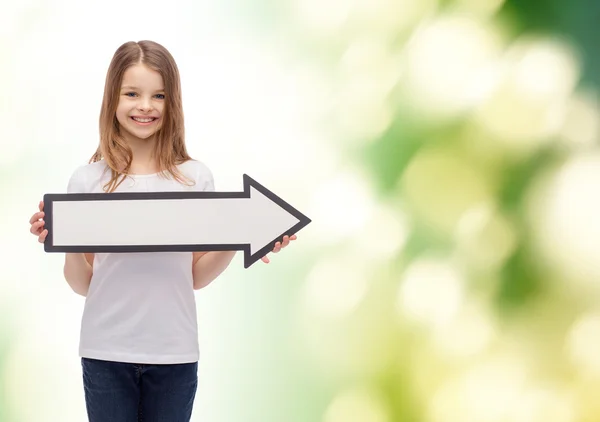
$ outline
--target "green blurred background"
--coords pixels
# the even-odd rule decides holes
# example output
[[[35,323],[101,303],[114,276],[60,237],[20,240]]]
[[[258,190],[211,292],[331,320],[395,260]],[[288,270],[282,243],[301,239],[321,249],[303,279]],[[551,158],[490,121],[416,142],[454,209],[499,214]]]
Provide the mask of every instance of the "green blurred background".
[[[83,299],[72,293],[62,278],[62,256],[47,255],[28,232],[28,220],[44,193],[64,192],[71,172],[90,157],[97,145],[97,123],[105,73],[115,48],[127,40],[155,39],[174,54],[182,74],[187,141],[191,154],[212,168],[218,190],[241,190],[241,174],[248,173],[314,219],[289,249],[244,271],[239,255],[218,281],[197,293],[201,344],[200,381],[193,421],[213,422],[594,422],[600,420],[600,265],[600,188],[599,39],[600,3],[589,0],[388,0],[184,1],[131,3],[27,0],[3,3],[0,21],[1,74],[5,90],[0,106],[0,253],[0,422],[66,422],[86,420],[77,347]]]

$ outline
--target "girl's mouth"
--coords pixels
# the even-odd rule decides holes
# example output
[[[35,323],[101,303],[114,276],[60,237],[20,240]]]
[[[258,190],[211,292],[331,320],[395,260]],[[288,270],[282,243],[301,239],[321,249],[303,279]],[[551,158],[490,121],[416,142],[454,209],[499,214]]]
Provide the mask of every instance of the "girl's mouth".
[[[134,117],[132,116],[131,118],[136,124],[141,125],[149,125],[158,119],[154,117]]]

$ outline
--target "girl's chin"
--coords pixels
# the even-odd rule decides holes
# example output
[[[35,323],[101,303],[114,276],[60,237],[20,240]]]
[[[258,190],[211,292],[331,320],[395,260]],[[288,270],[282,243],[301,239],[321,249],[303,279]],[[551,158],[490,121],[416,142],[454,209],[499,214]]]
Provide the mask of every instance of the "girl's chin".
[[[148,131],[142,131],[138,130],[125,130],[124,132],[126,138],[129,139],[145,141],[147,140],[151,140],[156,132],[156,130]]]

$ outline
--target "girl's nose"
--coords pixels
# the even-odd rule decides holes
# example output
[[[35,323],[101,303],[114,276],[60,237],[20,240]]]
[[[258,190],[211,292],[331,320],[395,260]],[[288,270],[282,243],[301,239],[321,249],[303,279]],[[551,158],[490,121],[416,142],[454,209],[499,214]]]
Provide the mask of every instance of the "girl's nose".
[[[138,109],[141,111],[148,111],[152,109],[152,104],[150,100],[148,99],[141,98],[139,103],[138,105]]]

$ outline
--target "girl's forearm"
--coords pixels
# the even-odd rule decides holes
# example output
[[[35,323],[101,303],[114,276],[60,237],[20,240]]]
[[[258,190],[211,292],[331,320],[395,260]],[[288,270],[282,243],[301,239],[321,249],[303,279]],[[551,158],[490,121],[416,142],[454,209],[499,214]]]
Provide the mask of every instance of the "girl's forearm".
[[[228,266],[235,255],[236,251],[212,251],[201,256],[193,266],[193,273],[194,289],[197,290],[205,287],[218,277]]]
[[[64,276],[67,282],[74,292],[82,296],[86,296],[88,292],[93,270],[83,253],[66,253],[64,269]]]

